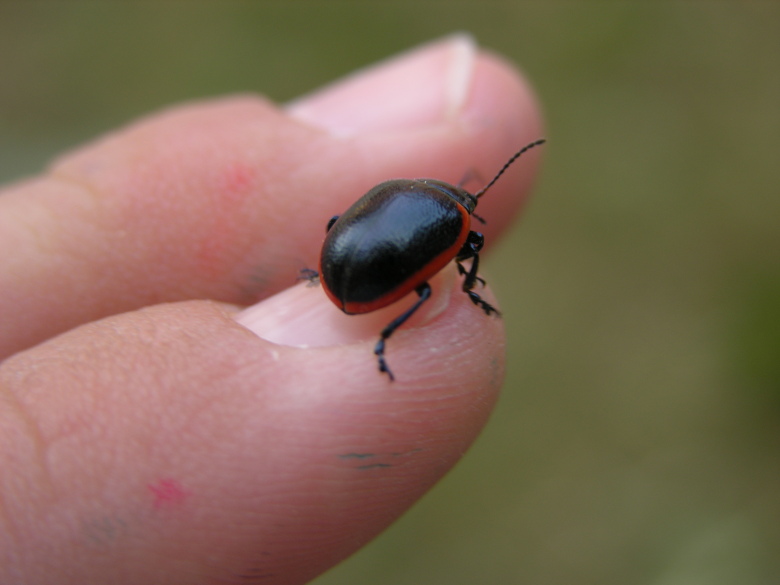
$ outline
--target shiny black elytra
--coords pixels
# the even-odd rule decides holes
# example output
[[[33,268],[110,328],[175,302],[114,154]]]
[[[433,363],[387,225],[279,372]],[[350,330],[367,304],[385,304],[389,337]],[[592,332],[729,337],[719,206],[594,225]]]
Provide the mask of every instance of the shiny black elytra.
[[[474,211],[478,201],[516,159],[528,150],[545,142],[540,139],[522,148],[510,158],[489,183],[474,195],[459,187],[433,179],[400,179],[387,181],[372,188],[342,215],[333,217],[327,224],[327,233],[321,252],[319,272],[308,269],[302,271],[302,277],[313,280],[319,277],[329,298],[346,314],[367,313],[391,304],[415,290],[419,297],[417,302],[383,329],[374,350],[380,371],[395,379],[384,357],[386,340],[432,295],[428,280],[454,259],[460,274],[465,275],[461,290],[487,315],[500,313],[473,290],[477,282],[485,283],[477,274],[480,252],[484,242],[483,234],[470,229],[472,216],[485,223]],[[461,263],[469,258],[473,261],[467,270]]]

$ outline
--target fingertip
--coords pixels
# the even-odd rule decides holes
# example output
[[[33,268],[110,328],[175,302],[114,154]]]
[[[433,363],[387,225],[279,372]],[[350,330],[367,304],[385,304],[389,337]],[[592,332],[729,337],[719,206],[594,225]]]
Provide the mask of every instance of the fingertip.
[[[453,263],[431,280],[433,292],[431,299],[386,341],[386,355],[396,379],[396,391],[407,385],[419,387],[426,384],[442,388],[448,385],[485,385],[498,386],[503,375],[503,325],[500,318],[485,315],[460,289],[461,279]],[[320,287],[301,284],[286,290],[238,313],[235,320],[266,341],[302,349],[319,348],[318,352],[311,352],[311,369],[318,371],[332,371],[348,387],[350,380],[360,380],[360,387],[387,387],[390,379],[377,371],[377,361],[372,350],[382,329],[418,300],[414,292],[397,303],[376,311],[361,315],[346,315],[332,304]],[[479,294],[494,303],[489,289],[480,289]]]
[[[395,132],[440,124],[459,114],[470,85],[477,48],[472,37],[464,33],[456,33],[411,49],[372,66],[357,71],[313,93],[287,104],[287,112],[293,117],[338,137],[384,132]]]
[[[484,186],[510,157],[524,146],[545,136],[545,126],[540,102],[534,89],[519,67],[504,57],[489,51],[481,50],[476,64],[471,93],[463,114],[463,123],[470,131],[470,169],[476,170],[481,180],[473,188],[473,192]],[[479,202],[479,213],[486,218],[487,224],[479,229],[486,234],[486,246],[493,245],[497,236],[507,231],[526,203],[538,174],[547,146],[533,149],[523,154]]]

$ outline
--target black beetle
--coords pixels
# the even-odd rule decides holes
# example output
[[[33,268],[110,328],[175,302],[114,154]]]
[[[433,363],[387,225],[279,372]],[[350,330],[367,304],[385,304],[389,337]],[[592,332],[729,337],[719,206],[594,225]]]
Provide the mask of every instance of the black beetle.
[[[313,280],[319,277],[329,298],[346,314],[367,313],[395,302],[414,290],[419,296],[417,302],[383,329],[374,350],[380,371],[395,379],[384,357],[386,340],[432,295],[428,280],[454,259],[460,274],[465,275],[462,288],[472,301],[488,315],[499,312],[472,290],[478,281],[484,285],[484,280],[477,276],[479,254],[484,242],[483,234],[471,230],[471,216],[485,223],[474,211],[478,201],[518,157],[528,150],[545,142],[541,138],[525,146],[511,157],[488,184],[473,195],[462,188],[434,179],[399,179],[383,182],[370,190],[340,216],[335,216],[327,223],[327,234],[322,247],[319,272],[308,269],[302,270],[302,277]],[[464,268],[461,262],[472,259],[469,269]]]

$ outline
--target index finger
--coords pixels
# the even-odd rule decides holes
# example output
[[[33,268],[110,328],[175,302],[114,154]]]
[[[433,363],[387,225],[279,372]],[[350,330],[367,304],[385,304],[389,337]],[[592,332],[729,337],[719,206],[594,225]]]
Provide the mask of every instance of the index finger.
[[[495,57],[478,51],[464,37],[454,37],[417,50],[283,108],[257,97],[237,97],[176,107],[133,124],[57,161],[45,176],[11,186],[0,198],[0,311],[4,325],[0,340],[0,358],[85,322],[156,303],[204,297],[244,305],[291,285],[299,268],[315,265],[327,219],[343,210],[374,184],[389,178],[429,176],[456,183],[469,168],[486,177],[495,171],[517,147],[539,136],[540,122],[532,95],[515,71]],[[535,153],[530,153],[521,170],[510,170],[479,207],[490,222],[485,230],[490,237],[505,228],[521,203],[533,174]]]

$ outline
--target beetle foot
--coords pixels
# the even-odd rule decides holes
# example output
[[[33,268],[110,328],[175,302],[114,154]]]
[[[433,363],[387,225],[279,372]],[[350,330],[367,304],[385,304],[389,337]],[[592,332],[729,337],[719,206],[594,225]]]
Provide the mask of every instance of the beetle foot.
[[[379,369],[379,371],[388,375],[391,381],[395,380],[394,376],[387,363],[384,357],[384,351],[385,347],[384,338],[381,338],[377,343],[375,347],[374,352],[377,357]]]
[[[307,268],[304,268],[299,271],[299,274],[296,280],[307,280],[308,282],[307,286],[316,286],[319,282],[319,273],[315,270]]]
[[[464,292],[466,292],[473,303],[482,309],[485,313],[487,315],[495,314],[497,316],[501,315],[500,311],[484,300],[476,293],[469,290]]]
[[[469,272],[460,262],[455,262],[459,273],[461,275],[467,276]],[[475,281],[479,282],[481,286],[485,287],[486,281],[482,278],[478,276],[475,276]]]

